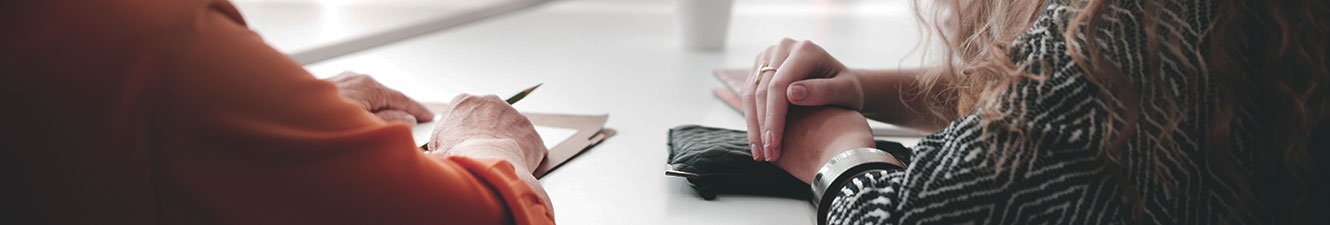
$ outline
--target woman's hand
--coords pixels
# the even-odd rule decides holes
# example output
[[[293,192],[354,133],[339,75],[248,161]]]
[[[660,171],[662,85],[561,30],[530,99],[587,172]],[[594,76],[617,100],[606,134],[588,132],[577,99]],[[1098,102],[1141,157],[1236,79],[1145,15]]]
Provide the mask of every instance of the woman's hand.
[[[402,122],[413,126],[418,122],[427,122],[433,120],[434,114],[421,104],[407,97],[400,92],[386,87],[381,84],[368,75],[351,72],[344,72],[338,75],[324,80],[334,83],[343,97],[361,105],[363,109],[374,114],[384,121],[393,122]]]
[[[871,148],[875,146],[871,131],[864,117],[856,111],[835,107],[797,107],[790,107],[790,113],[788,119],[788,134],[784,136],[784,156],[774,162],[777,166],[806,183],[811,182],[822,165],[826,164],[832,157],[849,150],[860,148]]]
[[[864,95],[859,80],[855,74],[817,45],[808,41],[797,41],[787,38],[778,45],[771,46],[757,57],[749,81],[755,83],[746,87],[742,94],[744,115],[747,119],[750,146],[755,160],[762,161],[774,161],[780,158],[783,149],[788,145],[781,145],[785,135],[787,109],[791,104],[807,106],[833,105],[853,109],[860,109],[863,104]]]
[[[496,95],[476,96],[461,94],[454,98],[449,105],[449,111],[444,113],[440,123],[436,127],[427,148],[438,154],[447,155],[459,155],[484,158],[496,158],[510,161],[519,170],[530,174],[536,169],[548,151],[529,120]]]

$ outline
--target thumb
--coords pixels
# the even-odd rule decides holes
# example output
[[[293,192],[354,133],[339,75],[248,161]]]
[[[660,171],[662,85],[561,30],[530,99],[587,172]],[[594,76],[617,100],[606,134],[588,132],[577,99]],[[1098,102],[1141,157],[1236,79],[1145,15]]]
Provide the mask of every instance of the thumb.
[[[417,124],[418,121],[416,117],[409,113],[405,111],[397,110],[381,110],[381,111],[373,113],[378,117],[386,122],[392,123],[394,122],[398,122],[413,126]]]
[[[856,109],[861,108],[862,102],[862,91],[859,86],[857,81],[850,76],[838,76],[830,78],[809,79],[793,82],[787,89],[787,99],[793,104],[803,106],[811,106],[834,105]]]
[[[411,116],[413,116],[414,120],[421,122],[427,122],[432,121],[435,115],[421,103],[415,101],[398,91],[390,91],[388,95],[385,99],[384,106],[391,110],[396,110],[404,112]]]

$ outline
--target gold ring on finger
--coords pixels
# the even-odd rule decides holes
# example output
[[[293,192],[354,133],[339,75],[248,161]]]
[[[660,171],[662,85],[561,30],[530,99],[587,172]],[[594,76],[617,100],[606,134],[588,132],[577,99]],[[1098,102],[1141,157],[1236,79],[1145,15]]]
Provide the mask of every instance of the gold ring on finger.
[[[754,80],[754,84],[755,86],[759,84],[761,80],[763,73],[769,70],[775,70],[768,66],[769,65],[768,63],[764,61],[757,71],[756,69],[754,76],[753,74]]]
[[[767,72],[770,71],[774,72],[777,69],[768,66],[764,66],[760,68],[757,72],[755,76],[758,79],[755,79],[755,85],[759,84],[761,79],[762,75]]]

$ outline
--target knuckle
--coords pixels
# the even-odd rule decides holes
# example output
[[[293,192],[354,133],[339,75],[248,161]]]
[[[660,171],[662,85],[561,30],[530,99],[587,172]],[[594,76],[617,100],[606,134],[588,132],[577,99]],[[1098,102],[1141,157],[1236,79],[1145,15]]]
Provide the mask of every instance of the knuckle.
[[[815,43],[814,42],[805,40],[805,41],[801,42],[801,45],[797,48],[801,51],[809,54],[826,55],[826,54],[825,50]]]
[[[495,101],[486,101],[487,107],[497,111],[495,112],[502,116],[513,115],[519,115],[514,108],[509,106],[503,102]]]
[[[364,74],[357,74],[352,77],[352,78],[356,82],[361,84],[364,85],[375,87],[382,87],[382,84],[381,84],[371,76]]]
[[[534,128],[534,124],[526,117],[519,114],[515,116],[514,121],[519,126],[524,128],[524,130],[529,131],[534,134],[535,132]]]
[[[467,94],[463,93],[465,94],[460,94],[454,97],[452,105],[456,105],[465,104],[471,102],[475,97],[471,95]]]
[[[473,101],[477,104],[484,105],[484,107],[493,108],[503,108],[500,106],[504,104],[504,102],[495,96],[491,95],[486,95],[484,96],[476,96],[472,97]]]
[[[802,50],[816,47],[816,44],[811,41],[807,40],[802,40],[794,44],[794,48]]]

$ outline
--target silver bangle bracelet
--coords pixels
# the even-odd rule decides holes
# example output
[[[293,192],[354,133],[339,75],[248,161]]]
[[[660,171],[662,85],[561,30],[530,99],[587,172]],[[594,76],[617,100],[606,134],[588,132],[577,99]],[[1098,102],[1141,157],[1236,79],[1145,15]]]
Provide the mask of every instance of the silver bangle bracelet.
[[[810,202],[817,208],[818,224],[825,224],[830,204],[834,197],[827,197],[836,191],[830,188],[841,186],[851,178],[860,174],[874,170],[883,170],[895,168],[900,168],[895,158],[885,151],[872,148],[860,148],[851,150],[838,154],[820,168],[812,182],[811,187],[813,196]]]

